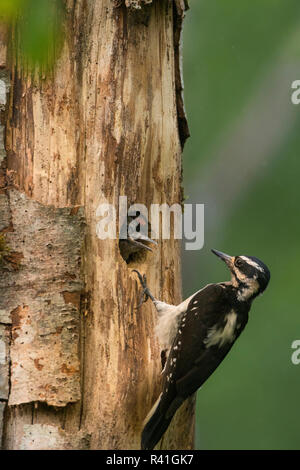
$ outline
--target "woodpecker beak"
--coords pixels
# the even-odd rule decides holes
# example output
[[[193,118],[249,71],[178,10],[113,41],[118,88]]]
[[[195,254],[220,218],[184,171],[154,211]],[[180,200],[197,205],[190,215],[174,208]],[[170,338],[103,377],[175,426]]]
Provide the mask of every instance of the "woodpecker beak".
[[[154,240],[150,238],[147,236],[141,234],[139,238],[141,240],[143,240],[150,243],[157,245],[158,243]]]
[[[234,257],[231,256],[219,251],[212,249],[211,251],[217,256],[223,260],[227,265],[230,269],[231,271],[233,267]]]
[[[158,243],[150,238],[142,234],[138,234],[138,237],[134,238],[129,236],[128,239],[129,242],[134,246],[141,249],[145,249],[152,252],[153,251],[151,247],[147,245],[147,243],[151,243],[155,245],[158,245]]]

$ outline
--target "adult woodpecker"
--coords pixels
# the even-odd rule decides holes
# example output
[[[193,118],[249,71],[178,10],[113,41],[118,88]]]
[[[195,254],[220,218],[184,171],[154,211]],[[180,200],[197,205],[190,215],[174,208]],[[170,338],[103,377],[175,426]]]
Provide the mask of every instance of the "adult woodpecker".
[[[208,285],[194,294],[177,306],[167,304],[155,298],[151,293],[147,285],[146,278],[136,271],[143,288],[140,305],[149,298],[153,301],[158,313],[156,332],[162,349],[167,351],[167,360],[163,371],[162,392],[145,420],[141,443],[141,449],[153,449],[168,427],[176,411],[187,398],[195,392],[208,378],[215,370],[225,357],[247,324],[249,311],[253,300],[266,289],[270,279],[270,272],[266,265],[256,257],[248,256],[230,256],[216,250],[211,251],[226,263],[231,273],[231,281]]]

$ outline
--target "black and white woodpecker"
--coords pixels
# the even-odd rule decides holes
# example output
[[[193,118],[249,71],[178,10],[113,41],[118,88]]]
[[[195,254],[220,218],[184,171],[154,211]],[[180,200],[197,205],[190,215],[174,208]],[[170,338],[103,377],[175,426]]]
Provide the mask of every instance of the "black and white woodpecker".
[[[266,289],[270,279],[270,272],[266,265],[256,257],[248,256],[230,256],[216,250],[211,251],[226,263],[231,273],[231,281],[207,285],[177,306],[167,304],[155,298],[151,293],[147,285],[146,278],[137,271],[143,290],[140,304],[150,298],[155,306],[158,313],[158,319],[155,332],[160,343],[161,349],[167,351],[162,381],[162,391],[156,402],[145,419],[141,443],[141,449],[153,449],[167,429],[176,411],[187,398],[198,390],[221,363],[247,324],[249,311],[253,300]]]

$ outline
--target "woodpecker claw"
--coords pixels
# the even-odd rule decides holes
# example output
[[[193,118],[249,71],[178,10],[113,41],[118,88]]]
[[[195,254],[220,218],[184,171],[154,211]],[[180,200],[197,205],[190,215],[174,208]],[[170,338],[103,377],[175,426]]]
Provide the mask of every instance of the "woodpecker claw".
[[[147,279],[145,274],[142,276],[139,271],[134,269],[133,272],[136,272],[138,276],[140,282],[143,289],[141,294],[140,299],[138,304],[137,309],[139,309],[143,303],[147,302],[148,298],[151,298],[153,301],[153,297],[147,285]]]

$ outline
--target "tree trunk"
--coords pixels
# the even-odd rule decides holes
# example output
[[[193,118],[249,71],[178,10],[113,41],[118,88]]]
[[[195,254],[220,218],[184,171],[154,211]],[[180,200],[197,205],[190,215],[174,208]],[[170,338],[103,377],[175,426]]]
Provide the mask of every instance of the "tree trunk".
[[[128,0],[124,3],[110,0],[66,0],[64,47],[50,75],[27,71],[18,51],[18,31],[13,28],[8,40],[9,59],[7,69],[3,63],[5,55],[4,32],[0,37],[1,83],[5,85],[9,101],[1,107],[6,146],[1,145],[0,224],[3,257],[0,271],[0,430],[4,449],[139,449],[142,422],[160,392],[160,350],[153,332],[156,319],[155,310],[149,302],[137,310],[139,287],[133,269],[146,273],[149,285],[156,296],[168,302],[177,303],[181,300],[180,246],[177,240],[160,240],[153,253],[136,256],[127,264],[121,256],[117,239],[100,240],[96,234],[98,205],[109,202],[118,210],[119,196],[127,195],[129,204],[139,202],[150,208],[151,203],[181,203],[181,152],[187,131],[182,102],[179,63],[179,39],[184,11],[184,2],[167,0]],[[163,449],[189,449],[193,447],[193,426],[194,404],[192,399],[186,402],[177,413],[170,428],[158,446]]]

